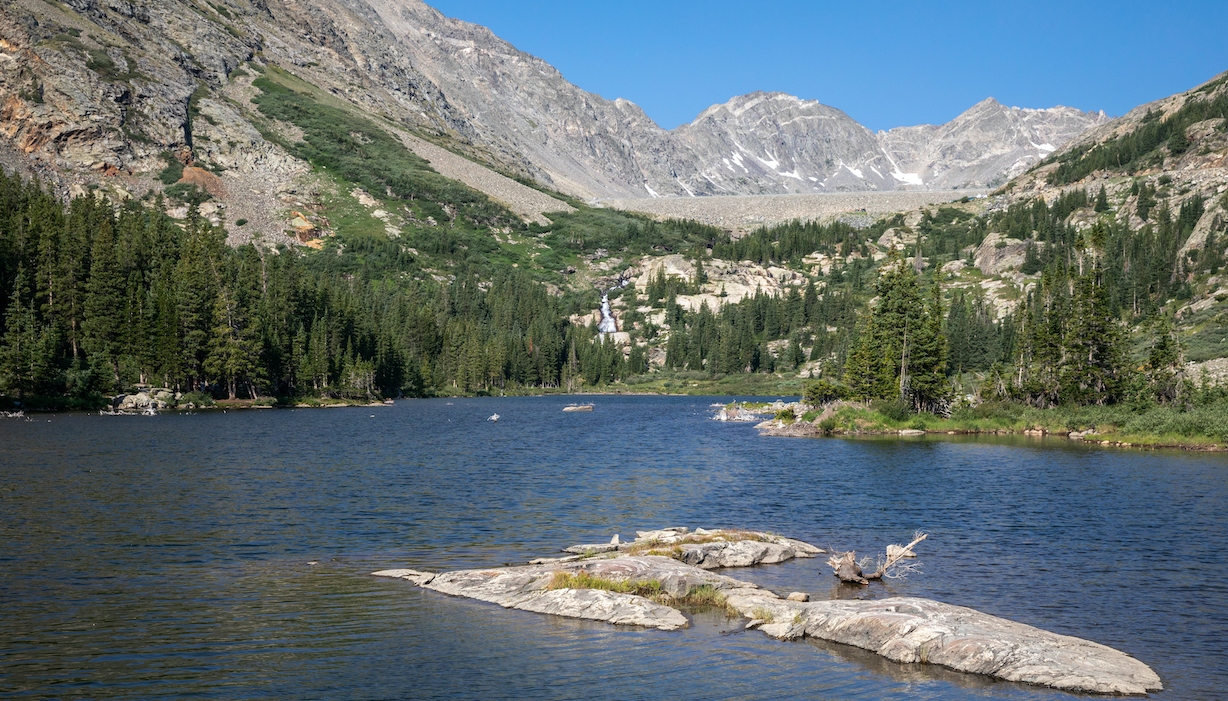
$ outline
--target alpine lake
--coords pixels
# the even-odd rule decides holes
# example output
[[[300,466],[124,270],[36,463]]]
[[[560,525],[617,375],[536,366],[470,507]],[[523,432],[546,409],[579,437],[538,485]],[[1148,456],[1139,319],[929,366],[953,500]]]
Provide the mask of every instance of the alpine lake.
[[[919,596],[959,605],[1118,648],[1149,664],[1165,681],[1159,700],[1228,698],[1228,455],[1110,448],[1051,438],[1000,435],[797,439],[760,437],[752,425],[711,422],[712,404],[728,397],[554,397],[403,400],[386,407],[215,412],[119,417],[67,413],[0,420],[0,696],[7,698],[580,699],[1069,699],[1071,694],[918,664],[900,664],[833,642],[777,642],[716,610],[690,610],[691,627],[671,633],[514,611],[369,575],[374,570],[403,567],[437,571],[524,563],[568,546],[668,526],[749,528],[871,555],[924,529],[920,574],[863,587],[838,584],[822,557],[723,572],[780,592],[807,591],[813,598]],[[562,412],[575,400],[595,403],[593,412]]]

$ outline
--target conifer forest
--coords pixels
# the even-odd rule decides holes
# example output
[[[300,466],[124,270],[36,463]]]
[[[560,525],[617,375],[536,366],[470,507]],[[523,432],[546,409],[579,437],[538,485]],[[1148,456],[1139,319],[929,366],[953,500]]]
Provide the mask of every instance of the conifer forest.
[[[1088,232],[1063,224],[1071,210],[1098,206],[1096,194],[1075,190],[1048,206],[1041,199],[979,218],[949,207],[925,215],[920,245],[877,262],[860,253],[887,228],[903,223],[897,215],[861,229],[842,223],[798,223],[760,230],[738,240],[698,225],[661,229],[654,223],[596,220],[580,247],[648,245],[655,232],[698,263],[695,281],[657,275],[638,298],[635,286],[609,292],[627,308],[620,322],[635,330],[629,351],[604,340],[594,325],[568,321],[594,308],[595,295],[555,294],[527,271],[475,255],[457,263],[449,280],[408,276],[413,256],[379,250],[321,251],[227,246],[225,229],[193,213],[181,222],[168,217],[161,199],[123,203],[84,195],[65,205],[35,183],[0,177],[0,391],[13,398],[97,398],[141,383],[222,397],[378,397],[592,388],[630,382],[650,372],[649,348],[663,349],[662,369],[717,374],[785,372],[812,361],[830,396],[900,401],[922,411],[943,412],[961,391],[1038,406],[1186,401],[1192,380],[1181,375],[1183,345],[1163,311],[1163,302],[1184,293],[1178,267],[1219,268],[1215,256],[1178,260],[1177,251],[1203,211],[1197,199],[1173,212],[1161,207],[1144,211],[1149,223],[1139,231],[1099,220]],[[816,251],[836,258],[834,267],[777,296],[761,293],[732,304],[687,310],[676,299],[703,284],[705,257],[791,266]],[[943,286],[942,263],[961,259],[992,230],[1029,242],[1022,272],[1040,276],[1013,312],[998,316],[978,288]],[[650,323],[643,308],[665,311],[663,324]]]

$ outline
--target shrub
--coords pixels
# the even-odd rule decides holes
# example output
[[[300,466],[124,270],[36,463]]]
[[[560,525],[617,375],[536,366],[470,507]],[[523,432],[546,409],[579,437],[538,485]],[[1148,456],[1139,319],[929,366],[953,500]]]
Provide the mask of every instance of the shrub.
[[[176,404],[179,406],[185,406],[189,403],[197,407],[215,406],[215,401],[211,396],[203,392],[197,391],[193,391],[183,394]]]
[[[912,408],[910,404],[898,399],[893,401],[881,400],[874,400],[871,404],[871,408],[893,422],[901,422],[909,418],[912,414]]]
[[[244,218],[240,218],[242,219],[239,219],[235,222],[236,226],[241,227],[247,224],[248,220]]]
[[[183,203],[189,205],[199,205],[210,200],[211,196],[208,192],[200,188],[196,184],[183,183],[179,183],[165,188],[164,193],[169,198]]]
[[[170,151],[165,151],[158,155],[166,162],[166,166],[158,175],[158,179],[165,185],[173,185],[182,179],[184,166]]]
[[[846,386],[822,379],[807,385],[803,398],[805,403],[815,406],[838,400],[846,399],[849,395],[849,390]]]

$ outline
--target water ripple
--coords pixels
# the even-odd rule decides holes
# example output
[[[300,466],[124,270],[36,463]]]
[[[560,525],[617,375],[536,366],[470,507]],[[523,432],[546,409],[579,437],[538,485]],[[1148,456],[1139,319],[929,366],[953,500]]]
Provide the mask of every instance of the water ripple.
[[[710,611],[692,612],[693,626],[674,633],[634,630],[500,609],[366,576],[373,569],[400,566],[447,569],[521,562],[570,544],[662,525],[733,525],[770,530],[869,554],[925,528],[924,574],[867,588],[840,586],[817,558],[730,573],[780,591],[807,591],[818,597],[927,596],[1118,647],[1153,665],[1169,687],[1163,699],[1214,698],[1228,683],[1220,657],[1228,637],[1226,460],[1217,455],[1109,450],[1061,441],[1006,438],[815,440],[759,438],[750,426],[711,423],[705,398],[600,397],[593,413],[562,413],[567,398],[416,400],[391,408],[260,412],[122,419],[83,415],[55,416],[50,423],[0,422],[0,611],[0,694],[16,698],[640,698],[749,699],[786,697],[918,699],[977,698],[1058,699],[1069,695],[916,665],[898,665],[862,651],[826,643],[779,643]]]

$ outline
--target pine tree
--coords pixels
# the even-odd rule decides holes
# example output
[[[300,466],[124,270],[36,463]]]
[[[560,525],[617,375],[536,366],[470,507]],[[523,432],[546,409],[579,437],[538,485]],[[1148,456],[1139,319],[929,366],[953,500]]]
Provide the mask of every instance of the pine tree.
[[[1124,336],[1120,327],[1108,313],[1103,285],[1096,282],[1096,270],[1076,280],[1076,293],[1072,303],[1071,326],[1064,343],[1064,360],[1060,375],[1062,401],[1074,404],[1107,404],[1116,402],[1120,397],[1125,373]]]
[[[237,385],[244,381],[251,388],[250,378],[256,367],[256,346],[254,330],[248,323],[246,314],[230,291],[224,288],[219,291],[215,301],[213,314],[214,324],[209,342],[209,349],[204,366],[207,373],[225,385],[229,399],[234,400],[237,395]]]
[[[23,268],[19,268],[4,319],[7,328],[0,340],[0,391],[15,392],[20,399],[46,388],[53,373],[54,332],[52,328],[38,324],[34,301],[27,299],[28,276]]]
[[[1102,213],[1109,210],[1109,203],[1107,197],[1107,192],[1105,186],[1102,185],[1095,200],[1094,211],[1098,213]]]
[[[898,384],[894,382],[893,366],[890,359],[883,351],[884,345],[877,326],[882,322],[878,314],[868,313],[859,327],[859,334],[849,354],[845,365],[844,380],[850,390],[850,398],[863,401],[878,398],[894,398],[898,396]]]
[[[86,289],[82,327],[82,347],[90,356],[91,362],[110,367],[115,385],[120,384],[119,357],[122,345],[123,313],[126,296],[125,281],[116,259],[116,244],[110,219],[105,217],[94,239],[91,254],[90,274]]]
[[[1147,380],[1150,385],[1154,399],[1162,404],[1170,404],[1180,399],[1184,363],[1182,349],[1176,335],[1176,330],[1166,317],[1156,330],[1152,348],[1148,355],[1147,368]]]
[[[909,363],[908,371],[910,396],[915,410],[936,413],[944,413],[949,403],[950,388],[946,378],[947,356],[947,340],[942,329],[943,312],[940,287],[934,283],[926,319],[919,326],[912,342],[912,350],[908,353]]]

